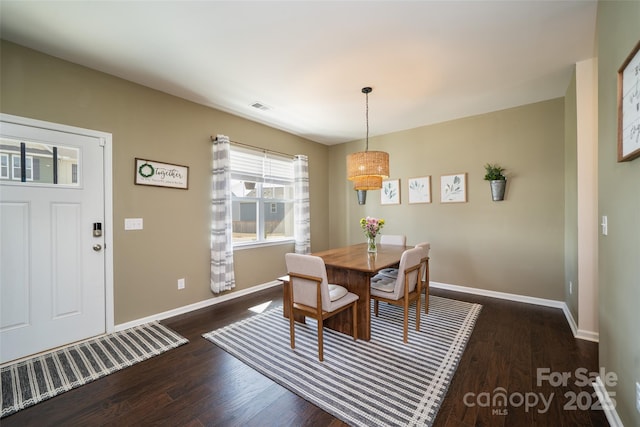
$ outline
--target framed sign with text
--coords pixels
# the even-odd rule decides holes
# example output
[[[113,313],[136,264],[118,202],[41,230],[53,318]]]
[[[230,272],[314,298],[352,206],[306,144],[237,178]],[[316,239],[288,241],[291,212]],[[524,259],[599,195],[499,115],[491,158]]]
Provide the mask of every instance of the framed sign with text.
[[[188,176],[189,168],[186,166],[158,162],[145,159],[135,158],[135,184],[183,189],[188,189]]]
[[[640,156],[640,40],[635,46],[621,67],[618,72],[618,162],[628,161]]]

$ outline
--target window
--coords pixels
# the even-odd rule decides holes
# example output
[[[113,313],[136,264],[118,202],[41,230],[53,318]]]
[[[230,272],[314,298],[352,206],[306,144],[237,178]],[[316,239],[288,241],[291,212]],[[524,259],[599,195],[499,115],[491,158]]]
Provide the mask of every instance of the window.
[[[12,180],[21,180],[21,159],[20,155],[12,155]],[[26,156],[25,161],[25,175],[27,181],[33,181],[33,158],[29,156]]]
[[[21,181],[23,171],[27,185],[52,184],[64,186],[78,186],[80,150],[76,147],[57,145],[52,145],[39,142],[0,138],[0,179],[4,180]],[[21,159],[24,154],[25,163],[23,166]]]
[[[0,153],[0,178],[5,179],[9,179],[9,155],[4,153]]]
[[[293,229],[294,225],[293,214],[293,196],[294,184],[293,159],[242,147],[231,146],[231,180],[232,202],[233,232],[233,244],[237,245],[287,240],[293,239]]]

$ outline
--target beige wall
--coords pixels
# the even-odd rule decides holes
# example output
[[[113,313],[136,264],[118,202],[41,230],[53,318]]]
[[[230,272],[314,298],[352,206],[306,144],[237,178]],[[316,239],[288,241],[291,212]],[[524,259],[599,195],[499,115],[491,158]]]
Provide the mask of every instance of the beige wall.
[[[574,319],[578,322],[578,291],[579,287],[578,276],[578,226],[577,222],[578,214],[577,206],[578,200],[577,159],[577,143],[576,78],[574,69],[571,80],[565,96],[565,160],[564,169],[565,191],[565,209],[564,213],[565,219],[564,229],[565,237],[565,295],[564,299]],[[573,283],[573,293],[569,289],[569,282]]]
[[[212,298],[209,281],[210,172],[212,159],[210,136],[218,133],[228,135],[233,140],[292,154],[308,154],[309,160],[313,251],[328,248],[326,205],[329,197],[326,180],[328,147],[286,133],[64,61],[3,41],[1,47],[1,112],[31,118],[113,133],[114,276],[115,322],[119,324]],[[286,272],[282,254],[292,250],[293,244],[235,252],[237,290],[270,281]],[[133,185],[135,156],[189,166],[189,191]],[[144,218],[144,231],[124,231],[123,222],[128,217]],[[177,291],[177,278],[186,278],[186,290]]]
[[[639,308],[640,298],[640,157],[630,162],[617,163],[617,71],[640,38],[640,1],[599,1],[598,6],[598,87],[599,109],[598,114],[599,134],[599,215],[608,215],[608,236],[599,236],[599,250],[600,366],[617,374],[619,381],[617,387],[607,387],[616,393],[617,412],[625,426],[640,426],[640,415],[635,407],[635,383],[640,381],[640,312]]]
[[[367,205],[359,206],[354,192],[345,177],[345,157],[347,153],[364,149],[364,140],[330,148],[330,187],[332,192],[329,207],[332,246],[361,242],[364,238],[358,223],[360,218],[367,215],[385,218],[387,224],[382,232],[392,234],[406,234],[411,245],[425,240],[432,242],[431,261],[431,281],[556,300],[564,300],[564,178],[564,103],[562,98],[525,106],[395,133],[370,139],[369,149],[389,151],[391,179],[401,179],[401,204],[380,206],[379,191],[369,191]],[[468,173],[468,204],[440,204],[440,175],[461,172]],[[508,179],[506,198],[501,202],[492,202],[488,183],[482,179],[486,162],[496,162],[505,167]],[[432,178],[432,204],[409,204],[407,197],[407,178],[428,175]]]

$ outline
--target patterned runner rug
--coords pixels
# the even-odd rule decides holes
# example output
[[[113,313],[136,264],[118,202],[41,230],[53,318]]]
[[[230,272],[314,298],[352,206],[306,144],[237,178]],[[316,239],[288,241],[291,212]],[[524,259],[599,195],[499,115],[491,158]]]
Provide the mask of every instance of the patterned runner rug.
[[[316,324],[313,319],[307,319],[307,325],[296,323],[296,349],[290,349],[288,319],[283,318],[281,308],[277,308],[203,335],[207,339],[266,376],[352,426],[429,426],[433,423],[481,309],[481,305],[432,296],[428,316],[421,315],[421,332],[415,331],[415,307],[411,310],[409,344],[402,344],[402,307],[380,303],[379,317],[371,316],[371,341],[353,341],[352,337],[324,328],[324,362],[318,362]]]
[[[1,418],[77,387],[187,343],[188,340],[161,324],[153,322],[59,349],[24,360],[3,366],[0,371],[1,381]]]

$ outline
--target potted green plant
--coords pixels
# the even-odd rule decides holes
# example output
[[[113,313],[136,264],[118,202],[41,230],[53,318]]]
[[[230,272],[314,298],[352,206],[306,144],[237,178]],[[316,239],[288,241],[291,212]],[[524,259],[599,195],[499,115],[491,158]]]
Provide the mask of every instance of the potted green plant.
[[[505,169],[497,164],[491,164],[487,163],[485,166],[485,174],[484,179],[490,182],[491,192],[493,201],[500,201],[504,200],[504,196],[506,187],[506,178],[503,173]]]

